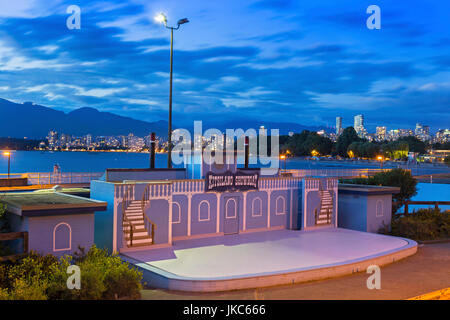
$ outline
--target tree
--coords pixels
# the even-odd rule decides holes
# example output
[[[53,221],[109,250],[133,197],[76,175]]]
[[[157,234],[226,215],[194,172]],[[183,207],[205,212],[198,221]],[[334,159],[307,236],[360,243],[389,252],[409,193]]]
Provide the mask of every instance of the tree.
[[[417,185],[418,181],[411,175],[410,171],[402,169],[391,169],[393,170],[381,172],[376,174],[372,177],[366,178],[361,178],[350,180],[351,183],[359,184],[372,185],[387,186],[400,187],[400,193],[392,195],[392,212],[395,213],[400,208],[412,197],[417,194]]]
[[[296,156],[309,156],[313,150],[316,150],[319,154],[324,155],[332,154],[331,153],[333,146],[333,142],[328,138],[319,135],[315,132],[305,130],[298,134],[294,134],[293,136],[286,139],[280,139],[281,147],[283,154],[287,149]]]
[[[396,141],[390,142],[382,145],[381,147],[384,152],[389,158],[394,159],[402,159],[407,157],[408,156],[409,146],[407,142],[398,140]]]
[[[450,155],[448,156],[444,159],[444,163],[448,165],[449,167],[450,165]]]
[[[358,142],[362,141],[362,139],[358,137],[357,133],[353,127],[348,127],[344,129],[342,133],[339,137],[336,144],[336,153],[341,156],[344,157],[348,157],[347,152],[348,148],[352,142]]]
[[[408,148],[410,152],[417,152],[421,154],[425,154],[426,152],[427,144],[424,142],[413,136],[408,136],[406,137],[402,137],[397,140],[399,142],[401,142],[402,141],[407,143],[408,144]]]

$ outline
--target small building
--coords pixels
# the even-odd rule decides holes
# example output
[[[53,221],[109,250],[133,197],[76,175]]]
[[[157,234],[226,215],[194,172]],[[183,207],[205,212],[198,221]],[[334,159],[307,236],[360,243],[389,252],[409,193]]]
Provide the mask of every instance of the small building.
[[[29,251],[34,251],[41,254],[52,254],[56,256],[61,256],[67,254],[71,254],[78,250],[79,246],[88,249],[94,244],[94,216],[95,212],[107,210],[107,203],[72,195],[50,191],[45,192],[5,193],[0,195],[0,201],[6,205],[7,218],[10,224],[11,232],[28,232],[28,247]]]
[[[400,193],[400,188],[396,187],[374,186],[368,185],[346,184],[339,184],[338,191],[339,196],[338,207],[338,213],[339,217],[338,222],[338,227],[360,231],[375,233],[381,228],[385,226],[390,226],[392,215],[392,194]]]

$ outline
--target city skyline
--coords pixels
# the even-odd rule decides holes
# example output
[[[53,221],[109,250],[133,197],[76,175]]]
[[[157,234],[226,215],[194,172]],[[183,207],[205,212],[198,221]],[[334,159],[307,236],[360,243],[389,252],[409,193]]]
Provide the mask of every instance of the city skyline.
[[[146,121],[166,120],[168,105],[169,32],[153,20],[154,15],[165,11],[171,25],[180,18],[188,17],[191,22],[175,34],[174,73],[174,124],[181,127],[207,116],[219,122],[240,117],[323,126],[333,124],[337,115],[342,115],[344,128],[355,113],[364,113],[367,120],[365,126],[372,131],[380,124],[395,128],[414,127],[417,119],[429,125],[432,131],[448,127],[449,84],[448,59],[450,44],[445,14],[447,3],[412,1],[409,6],[379,0],[382,21],[380,30],[369,30],[366,25],[368,3],[353,1],[338,6],[329,0],[318,4],[299,4],[294,1],[230,1],[225,4],[207,4],[197,0],[188,4],[178,1],[155,1],[149,4],[142,1],[81,2],[81,30],[68,30],[66,25],[68,1],[18,1],[2,5],[0,31],[2,35],[0,46],[0,97],[19,102],[30,101],[67,112],[82,107],[91,107]],[[233,19],[225,18],[224,12],[233,14]]]

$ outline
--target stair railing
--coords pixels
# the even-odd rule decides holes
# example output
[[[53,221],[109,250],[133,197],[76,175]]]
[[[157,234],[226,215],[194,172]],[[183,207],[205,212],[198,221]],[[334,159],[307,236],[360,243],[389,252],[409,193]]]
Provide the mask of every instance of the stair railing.
[[[126,216],[126,210],[132,201],[131,196],[132,187],[131,186],[127,186],[125,191],[123,195],[122,208],[122,230],[125,237],[125,242],[127,246],[127,247],[131,247],[133,244],[133,240],[134,228],[135,228],[131,222]],[[130,230],[130,243],[128,246],[128,242],[126,238],[126,233],[124,232],[124,228],[126,227],[129,226]]]
[[[150,202],[150,190],[151,186],[152,185],[148,184],[145,189],[142,196],[141,205],[143,220],[147,227],[146,228],[147,231],[152,240],[152,244],[155,244],[154,237],[156,228],[157,228],[155,223],[149,219],[147,215],[145,213],[145,209],[146,205]]]

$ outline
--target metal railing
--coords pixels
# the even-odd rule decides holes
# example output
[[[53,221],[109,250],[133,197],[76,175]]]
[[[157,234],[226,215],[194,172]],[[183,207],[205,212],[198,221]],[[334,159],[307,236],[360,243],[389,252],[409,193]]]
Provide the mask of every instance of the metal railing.
[[[23,239],[23,252],[18,254],[11,255],[5,256],[0,256],[0,262],[3,261],[14,260],[22,257],[27,255],[28,254],[29,244],[29,239],[28,232],[23,232],[1,233],[0,234],[0,241],[6,241],[10,240]]]
[[[93,180],[98,179],[104,174],[100,172],[84,173],[80,172],[54,173],[50,172],[48,173],[25,173],[24,175],[28,180],[28,184],[32,185],[55,184],[64,184],[85,183],[89,183]]]
[[[405,205],[404,206],[404,210],[403,214],[406,215],[410,212],[408,212],[409,208],[409,205],[434,205],[435,209],[439,209],[439,205],[450,205],[450,201],[406,201]]]
[[[156,190],[152,190],[152,187],[159,186],[163,187],[160,185],[156,185],[148,184],[145,189],[141,200],[141,204],[142,214],[144,222],[144,227],[151,238],[152,240],[152,244],[155,244],[154,237],[156,228],[156,224],[148,218],[148,217],[145,213],[145,208],[146,206],[149,202],[151,197],[152,191],[156,193]],[[162,193],[170,194],[170,186],[171,185],[167,184],[163,188],[159,188],[158,192],[159,191]]]
[[[28,173],[11,173],[9,176],[11,178],[27,178],[29,185],[39,185],[62,184],[89,183],[93,180],[98,179],[104,174],[101,172],[91,172],[87,173],[83,172],[66,172],[62,173],[44,172],[30,172]],[[0,178],[7,178],[8,174],[0,173]]]
[[[280,170],[281,174],[286,175],[288,174],[293,177],[297,177],[320,176],[327,177],[348,178],[367,177],[375,175],[377,173],[392,170],[390,169],[366,168],[364,169],[296,169]]]
[[[129,235],[130,239],[130,245],[128,245],[128,242],[126,238],[126,234],[124,231],[125,241],[127,247],[131,247],[133,244],[133,240],[134,228],[135,228],[131,222],[126,216],[126,212],[125,212],[129,205],[130,205],[132,197],[131,193],[133,192],[133,188],[131,186],[127,186],[127,187],[124,191],[122,203],[122,228],[123,232],[127,227],[129,227],[130,233]]]

